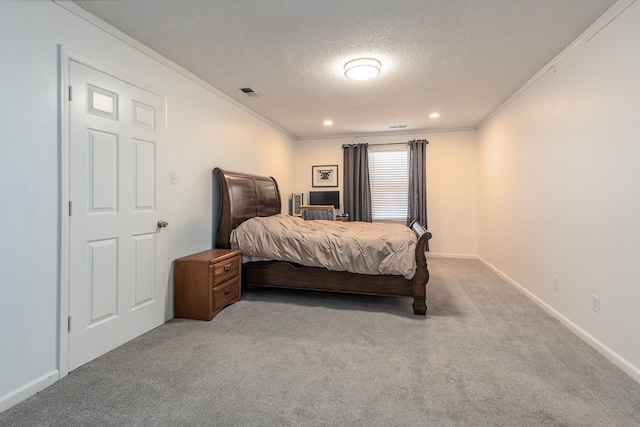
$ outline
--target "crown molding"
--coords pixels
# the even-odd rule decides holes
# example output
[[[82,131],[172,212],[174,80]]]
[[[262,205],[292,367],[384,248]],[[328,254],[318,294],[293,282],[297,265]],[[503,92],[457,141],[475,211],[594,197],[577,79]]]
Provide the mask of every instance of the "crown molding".
[[[619,0],[613,5],[570,44],[548,63],[511,96],[501,104],[475,127],[477,131],[494,117],[508,106],[540,78],[550,70],[554,69],[555,65],[559,63],[563,58],[581,44],[590,40],[628,9],[637,0]]]

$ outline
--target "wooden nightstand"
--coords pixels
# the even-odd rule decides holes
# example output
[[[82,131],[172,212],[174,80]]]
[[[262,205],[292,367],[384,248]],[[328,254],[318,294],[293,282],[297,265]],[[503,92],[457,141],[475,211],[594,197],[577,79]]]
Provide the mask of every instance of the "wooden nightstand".
[[[241,297],[241,254],[240,250],[212,249],[174,260],[174,317],[204,320],[210,320],[218,314],[220,310],[228,305],[240,301]]]

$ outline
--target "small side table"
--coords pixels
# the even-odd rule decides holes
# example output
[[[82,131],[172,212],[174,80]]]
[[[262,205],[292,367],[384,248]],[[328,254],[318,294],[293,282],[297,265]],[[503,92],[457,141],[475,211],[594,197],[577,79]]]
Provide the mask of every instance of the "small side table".
[[[174,260],[174,317],[202,320],[211,320],[225,307],[241,300],[241,251],[225,249],[212,249]]]

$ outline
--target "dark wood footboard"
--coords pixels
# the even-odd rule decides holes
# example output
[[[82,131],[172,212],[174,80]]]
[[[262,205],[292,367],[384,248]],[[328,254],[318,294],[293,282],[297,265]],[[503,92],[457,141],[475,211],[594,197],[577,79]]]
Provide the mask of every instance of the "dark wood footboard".
[[[416,273],[413,278],[412,288],[414,301],[413,304],[413,310],[415,315],[426,315],[427,308],[426,303],[426,285],[429,279],[429,274],[426,257],[426,249],[428,241],[432,238],[432,234],[425,229],[420,223],[413,221],[409,227],[417,234],[418,238],[415,252],[416,266]]]

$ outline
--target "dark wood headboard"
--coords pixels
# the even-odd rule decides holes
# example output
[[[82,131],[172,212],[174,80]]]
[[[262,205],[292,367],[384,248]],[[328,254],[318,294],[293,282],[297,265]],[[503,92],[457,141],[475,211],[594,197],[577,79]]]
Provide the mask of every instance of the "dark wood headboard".
[[[243,222],[254,217],[264,217],[281,213],[281,199],[277,183],[274,178],[240,173],[236,172],[224,171],[216,167],[213,172],[219,180],[221,197],[221,212],[216,241],[216,248],[230,248],[230,232]]]

